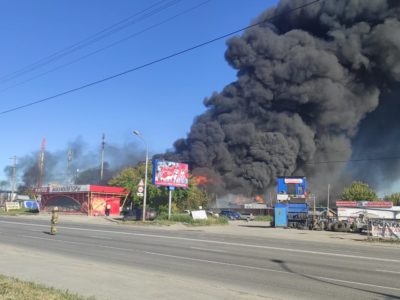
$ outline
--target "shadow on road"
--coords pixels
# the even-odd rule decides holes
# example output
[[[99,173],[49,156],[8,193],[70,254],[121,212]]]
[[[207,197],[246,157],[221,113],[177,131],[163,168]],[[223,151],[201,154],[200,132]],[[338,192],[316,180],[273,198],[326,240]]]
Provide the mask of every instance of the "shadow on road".
[[[339,287],[349,288],[350,289],[369,293],[377,295],[382,296],[386,299],[400,299],[398,295],[395,295],[384,293],[373,291],[367,289],[363,289],[354,287],[351,287],[345,284],[335,283],[325,280],[312,276],[296,272],[289,268],[285,262],[281,260],[275,259],[269,260],[279,265],[282,269],[293,274],[295,274],[305,278],[324,283],[332,285]]]

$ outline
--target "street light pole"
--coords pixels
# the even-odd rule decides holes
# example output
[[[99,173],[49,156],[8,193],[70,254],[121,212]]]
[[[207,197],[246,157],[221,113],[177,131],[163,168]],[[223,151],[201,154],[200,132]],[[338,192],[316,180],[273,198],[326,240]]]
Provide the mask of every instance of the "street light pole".
[[[143,142],[145,146],[146,150],[145,172],[145,174],[144,190],[143,205],[143,212],[142,221],[145,222],[146,218],[146,210],[147,192],[147,183],[148,165],[148,146],[145,140],[141,135],[139,131],[135,130],[134,129],[133,134],[139,137]]]

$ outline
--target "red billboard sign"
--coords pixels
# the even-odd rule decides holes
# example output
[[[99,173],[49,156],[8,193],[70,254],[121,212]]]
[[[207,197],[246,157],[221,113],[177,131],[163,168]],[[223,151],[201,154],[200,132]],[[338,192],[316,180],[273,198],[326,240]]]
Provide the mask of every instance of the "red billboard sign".
[[[367,207],[380,208],[391,208],[393,205],[393,203],[389,201],[385,201],[373,202],[369,201],[369,203],[368,201],[366,205]]]
[[[357,207],[357,201],[345,201],[341,200],[343,201],[338,200],[337,202],[336,200],[336,206],[339,207]]]
[[[393,203],[388,201],[347,201],[339,200],[337,201],[336,202],[336,206],[339,207],[363,207],[368,208],[366,207],[373,208],[391,208],[393,205]]]
[[[187,164],[175,162],[167,161],[162,161],[154,160],[153,167],[153,184],[160,186],[167,186],[172,187],[187,188],[188,186],[189,173]]]

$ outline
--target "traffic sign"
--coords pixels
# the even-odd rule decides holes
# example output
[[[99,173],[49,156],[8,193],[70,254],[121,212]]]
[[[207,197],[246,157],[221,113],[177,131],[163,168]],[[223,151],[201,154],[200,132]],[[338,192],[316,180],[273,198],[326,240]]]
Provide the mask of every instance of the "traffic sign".
[[[142,197],[144,196],[144,194],[140,192],[137,192],[137,196]]]
[[[143,193],[144,192],[144,188],[141,186],[139,186],[137,190],[139,193]]]
[[[144,182],[143,179],[141,179],[138,185],[139,187],[143,187],[144,186]]]

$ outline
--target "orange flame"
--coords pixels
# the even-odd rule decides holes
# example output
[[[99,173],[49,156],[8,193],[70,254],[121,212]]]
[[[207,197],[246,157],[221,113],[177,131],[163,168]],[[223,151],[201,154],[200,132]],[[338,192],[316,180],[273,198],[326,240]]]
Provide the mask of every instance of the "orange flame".
[[[199,176],[195,176],[194,179],[195,183],[198,185],[205,185],[209,183],[209,179],[207,177],[200,175]]]
[[[259,195],[256,195],[254,199],[255,199],[256,202],[261,203],[265,203],[264,199]]]

